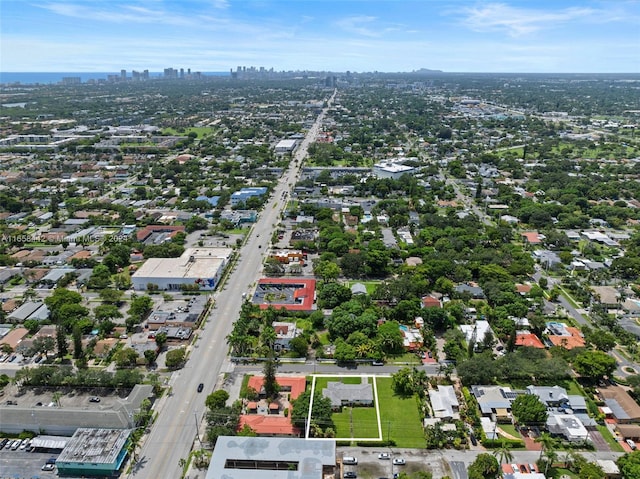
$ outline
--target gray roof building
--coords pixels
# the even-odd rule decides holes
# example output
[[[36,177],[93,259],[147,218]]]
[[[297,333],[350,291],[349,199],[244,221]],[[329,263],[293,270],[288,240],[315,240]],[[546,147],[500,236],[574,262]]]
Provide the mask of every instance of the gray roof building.
[[[327,383],[327,387],[322,390],[323,397],[330,398],[333,408],[338,408],[344,405],[360,404],[361,405],[373,405],[373,392],[371,384],[367,383],[367,378],[363,376],[362,383],[358,384],[347,384],[340,382],[331,381]]]
[[[217,440],[205,479],[320,479],[335,474],[336,462],[336,445],[335,440],[267,437],[220,436]]]
[[[41,302],[27,301],[7,316],[10,321],[23,322],[28,319],[45,320],[49,317],[49,309],[45,304]]]
[[[75,433],[56,460],[56,465],[61,476],[107,476],[114,477],[124,462],[127,452],[126,448],[131,431],[130,429],[112,429],[80,428]]]
[[[72,435],[79,428],[106,428],[125,429],[135,427],[134,416],[139,410],[143,399],[151,397],[153,388],[151,385],[136,385],[126,399],[121,401],[111,408],[64,407],[66,408],[39,406],[19,403],[15,406],[0,405],[0,417],[2,417],[2,432],[17,434],[25,430],[57,435]]]

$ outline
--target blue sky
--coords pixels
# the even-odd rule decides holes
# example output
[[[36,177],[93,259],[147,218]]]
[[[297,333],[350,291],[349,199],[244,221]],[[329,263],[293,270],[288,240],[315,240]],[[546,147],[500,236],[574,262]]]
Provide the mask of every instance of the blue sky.
[[[408,71],[424,68],[463,72],[640,72],[640,0],[506,0],[502,1],[444,0],[169,0],[0,0],[0,71],[10,72],[61,71],[114,72],[123,69],[159,71],[166,67],[190,68],[194,71],[226,71],[239,65],[272,67],[276,70],[379,71]]]

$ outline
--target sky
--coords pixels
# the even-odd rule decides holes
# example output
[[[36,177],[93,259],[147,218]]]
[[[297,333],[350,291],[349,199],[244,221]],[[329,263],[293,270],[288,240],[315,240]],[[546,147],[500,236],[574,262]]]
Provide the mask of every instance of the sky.
[[[640,73],[640,0],[337,0],[0,0],[0,72],[118,72],[122,69],[156,72],[169,67],[205,72],[227,71],[240,65],[289,70],[384,72],[412,71],[424,68],[453,72]]]

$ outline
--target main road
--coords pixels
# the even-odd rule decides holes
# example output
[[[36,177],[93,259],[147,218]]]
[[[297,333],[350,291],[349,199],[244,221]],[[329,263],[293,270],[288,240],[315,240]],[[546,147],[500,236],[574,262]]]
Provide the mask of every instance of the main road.
[[[139,458],[129,477],[139,479],[177,478],[181,476],[180,459],[186,459],[197,436],[197,427],[203,419],[205,410],[204,399],[215,386],[221,371],[227,371],[232,367],[227,359],[227,349],[226,338],[232,329],[234,320],[238,317],[243,300],[242,293],[250,291],[261,274],[263,256],[269,245],[269,241],[287,201],[287,196],[295,183],[310,145],[318,135],[326,112],[326,107],[319,115],[294,153],[288,169],[284,172],[249,236],[239,251],[239,256],[232,271],[222,289],[214,293],[215,304],[196,342],[192,348],[186,366],[172,375],[170,382],[170,393],[159,401],[159,414],[140,451]],[[204,383],[204,391],[198,394],[197,389],[200,383]],[[335,90],[328,103],[330,106],[336,94]]]

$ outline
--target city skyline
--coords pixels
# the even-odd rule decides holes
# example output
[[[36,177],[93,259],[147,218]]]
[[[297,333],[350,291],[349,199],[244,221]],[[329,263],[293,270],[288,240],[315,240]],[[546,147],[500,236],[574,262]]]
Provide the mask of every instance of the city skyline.
[[[165,67],[188,65],[194,71],[226,71],[239,65],[272,67],[276,70],[357,71],[410,71],[424,68],[455,72],[590,73],[635,73],[640,71],[640,1],[520,0],[477,2],[460,0],[408,1],[262,1],[205,0],[171,1],[76,1],[24,2],[4,0],[0,22],[0,70],[6,72],[102,71],[139,70],[162,71]]]

